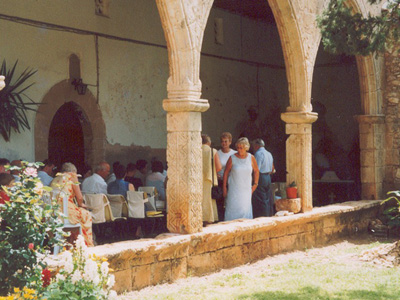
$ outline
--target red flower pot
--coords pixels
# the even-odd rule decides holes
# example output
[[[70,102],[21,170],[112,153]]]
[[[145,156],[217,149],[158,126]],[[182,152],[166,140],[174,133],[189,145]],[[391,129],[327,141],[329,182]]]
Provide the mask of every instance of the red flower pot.
[[[297,187],[287,187],[286,190],[287,198],[289,199],[293,199],[297,198]]]

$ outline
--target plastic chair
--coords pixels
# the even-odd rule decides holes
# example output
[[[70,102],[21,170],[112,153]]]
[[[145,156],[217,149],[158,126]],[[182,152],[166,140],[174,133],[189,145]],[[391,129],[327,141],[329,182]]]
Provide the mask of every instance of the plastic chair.
[[[71,224],[68,217],[69,217],[68,208],[68,196],[63,192],[59,190],[55,189],[53,189],[52,193],[52,197],[54,197],[58,199],[62,198],[62,213],[64,214],[63,221],[63,229],[72,229],[79,228],[79,234],[82,234],[82,229],[81,224],[77,223],[78,224]],[[53,250],[53,254],[56,255],[60,252],[60,247],[59,245],[55,245]],[[58,238],[60,238],[59,235]]]
[[[139,189],[137,190],[145,192],[148,194],[152,197],[154,197],[154,200],[149,198],[149,201],[155,201],[151,203],[154,206],[155,210],[164,210],[165,208],[165,201],[159,200],[159,195],[156,187],[150,186],[142,186],[144,187],[139,187]]]
[[[127,201],[123,195],[106,194],[109,201],[114,218],[115,217],[128,217],[128,210]]]

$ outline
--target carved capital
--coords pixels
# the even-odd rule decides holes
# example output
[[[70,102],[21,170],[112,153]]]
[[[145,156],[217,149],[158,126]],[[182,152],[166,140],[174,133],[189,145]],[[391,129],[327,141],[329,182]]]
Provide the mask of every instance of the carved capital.
[[[290,124],[310,124],[316,121],[318,117],[318,114],[314,112],[286,112],[281,114],[281,118],[285,123]]]
[[[355,118],[359,124],[369,123],[370,124],[381,124],[385,123],[385,115],[378,114],[376,115],[359,115],[355,116]]]
[[[202,99],[193,100],[191,99],[186,100],[182,99],[165,99],[163,102],[163,107],[165,111],[170,112],[204,112],[209,109],[210,105],[209,106],[208,100]]]

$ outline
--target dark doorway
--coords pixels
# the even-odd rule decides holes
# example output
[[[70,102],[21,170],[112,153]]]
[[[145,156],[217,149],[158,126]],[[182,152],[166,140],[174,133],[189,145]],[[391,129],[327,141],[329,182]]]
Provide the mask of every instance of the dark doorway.
[[[48,153],[49,159],[55,163],[58,168],[65,162],[71,162],[77,167],[78,171],[83,169],[85,158],[84,136],[81,122],[82,116],[82,112],[77,104],[73,102],[68,102],[60,107],[53,118],[50,128],[49,135]]]

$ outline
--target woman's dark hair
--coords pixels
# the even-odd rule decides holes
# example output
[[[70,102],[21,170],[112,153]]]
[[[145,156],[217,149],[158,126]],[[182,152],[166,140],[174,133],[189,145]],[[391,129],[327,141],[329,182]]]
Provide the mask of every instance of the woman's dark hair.
[[[124,177],[126,173],[126,169],[124,165],[120,164],[119,165],[118,164],[114,170],[115,175],[117,179],[121,179],[124,178]]]
[[[6,173],[0,173],[0,186],[7,186],[15,179],[13,175]]]
[[[163,165],[161,161],[160,161],[157,160],[152,162],[152,166],[151,168],[152,172],[158,172],[163,173],[164,169],[163,170]]]
[[[128,164],[126,170],[126,172],[129,172],[137,170],[137,168],[135,164],[131,162],[129,163]]]

